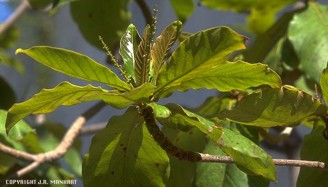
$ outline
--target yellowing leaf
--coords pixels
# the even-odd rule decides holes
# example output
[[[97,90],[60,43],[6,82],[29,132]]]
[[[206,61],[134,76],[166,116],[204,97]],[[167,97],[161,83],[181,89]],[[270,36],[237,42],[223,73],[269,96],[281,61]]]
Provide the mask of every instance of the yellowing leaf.
[[[320,80],[320,84],[323,96],[324,100],[325,98],[326,104],[328,101],[328,68],[327,68],[321,73]]]
[[[64,82],[52,89],[44,89],[30,99],[24,102],[13,105],[9,110],[6,122],[6,128],[7,132],[20,120],[25,117],[31,114],[49,113],[53,111],[62,105],[69,106],[77,104],[88,101],[97,100],[102,100],[108,104],[114,107],[119,108],[124,108],[131,104],[140,102],[144,102],[148,100],[150,95],[153,93],[154,87],[153,85],[149,83],[144,85],[129,92],[123,93],[116,91],[111,91],[105,90],[99,87],[96,87],[89,85],[83,87],[74,85],[68,82]]]
[[[217,142],[221,149],[228,155],[232,157],[234,161],[240,169],[249,174],[253,174],[262,176],[270,180],[275,181],[276,177],[275,166],[271,157],[264,150],[247,138],[231,130],[224,128],[222,132],[222,136]]]

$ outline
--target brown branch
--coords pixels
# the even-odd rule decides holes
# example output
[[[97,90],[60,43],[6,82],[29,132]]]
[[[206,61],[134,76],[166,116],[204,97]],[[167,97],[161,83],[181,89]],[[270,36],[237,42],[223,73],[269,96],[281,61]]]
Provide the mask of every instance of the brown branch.
[[[21,3],[12,14],[5,22],[0,25],[0,35],[4,33],[22,14],[29,6],[28,2],[27,0],[23,0]]]
[[[150,106],[147,106],[142,109],[141,114],[143,116],[148,130],[152,135],[154,139],[168,154],[177,158],[183,160],[194,162],[204,162],[227,163],[234,163],[233,159],[229,156],[219,156],[188,151],[183,150],[177,147],[170,142],[165,136],[159,128],[154,117],[153,111]],[[285,159],[273,159],[274,165],[285,166],[306,167],[315,168],[328,169],[326,163],[318,161],[297,160]]]
[[[274,164],[278,166],[287,166],[302,167],[317,168],[326,169],[328,168],[326,164],[324,162],[316,161],[299,160],[285,159],[273,159]],[[220,156],[212,155],[208,154],[198,153],[199,154],[201,158],[201,162],[206,162],[225,163],[234,163],[233,159],[229,156]]]
[[[36,156],[32,154],[27,153],[19,150],[14,149],[4,144],[0,143],[0,151],[6,154],[14,156],[15,158],[24,159],[22,160],[32,161],[36,160]]]
[[[53,150],[45,153],[37,154],[32,154],[17,150],[0,143],[0,151],[15,157],[29,161],[33,161],[32,163],[25,167],[15,173],[15,177],[20,177],[32,171],[45,162],[49,162],[61,158],[68,150],[72,145],[75,139],[79,133],[84,124],[88,120],[96,114],[105,106],[105,102],[100,102],[95,105],[89,109],[75,120],[64,136],[62,140],[57,147]]]
[[[106,123],[98,123],[96,124],[92,124],[82,128],[79,134],[80,135],[84,135],[93,134],[97,133],[101,131],[106,127]]]
[[[21,151],[15,149],[0,143],[0,151],[15,157],[21,159],[28,161],[34,161],[27,166],[16,172],[14,177],[20,177],[32,171],[44,163],[59,159],[64,155],[71,146],[74,140],[78,134],[82,132],[81,130],[86,121],[96,114],[105,104],[102,102],[96,105],[88,110],[75,120],[63,138],[60,144],[53,150],[45,153],[37,154],[32,154]],[[196,162],[230,163],[234,163],[233,159],[228,156],[219,156],[188,151],[185,151],[177,147],[170,142],[163,134],[158,127],[155,120],[152,109],[149,107],[145,107],[141,113],[144,117],[146,124],[147,128],[154,138],[167,153],[178,158],[178,159]],[[298,160],[282,159],[273,159],[274,165],[285,166],[305,167],[327,169],[327,166],[324,162],[316,161]],[[102,129],[105,125],[100,125],[103,127],[98,127],[97,131]]]

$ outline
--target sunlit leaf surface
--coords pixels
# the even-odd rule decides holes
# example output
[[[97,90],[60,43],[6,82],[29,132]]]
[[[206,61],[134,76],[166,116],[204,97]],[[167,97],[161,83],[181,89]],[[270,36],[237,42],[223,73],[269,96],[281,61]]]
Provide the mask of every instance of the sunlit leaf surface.
[[[169,162],[166,154],[153,139],[146,128],[140,115],[133,109],[129,109],[126,113],[121,116],[117,116],[110,119],[106,128],[100,133],[94,136],[90,148],[88,156],[85,159],[83,165],[83,172],[84,184],[86,187],[103,186],[142,186],[165,187],[165,176]]]

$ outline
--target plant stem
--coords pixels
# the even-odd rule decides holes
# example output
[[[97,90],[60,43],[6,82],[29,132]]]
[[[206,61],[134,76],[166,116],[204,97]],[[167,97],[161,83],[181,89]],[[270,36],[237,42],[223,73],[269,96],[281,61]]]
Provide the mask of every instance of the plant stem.
[[[154,117],[152,108],[149,106],[147,106],[143,108],[141,113],[143,116],[148,130],[153,137],[155,141],[159,144],[162,149],[166,151],[169,155],[176,157],[181,160],[185,160],[193,162],[200,161],[202,159],[200,154],[190,151],[186,151],[181,149],[177,147],[168,140],[159,128],[156,122]]]
[[[88,120],[101,110],[105,105],[105,103],[101,102],[89,109],[75,120],[72,125],[63,138],[60,144],[53,150],[45,153],[37,154],[32,154],[17,150],[1,143],[0,144],[0,151],[7,154],[15,157],[21,159],[33,162],[15,173],[15,175],[9,178],[14,178],[21,177],[26,174],[32,171],[45,162],[49,162],[60,158],[68,151],[77,135],[80,133],[83,126],[87,120]],[[189,151],[185,151],[179,148],[174,145],[166,138],[157,125],[154,117],[152,108],[148,106],[144,107],[141,113],[144,117],[148,130],[152,134],[155,141],[169,154],[179,159],[188,161],[197,162],[229,163],[234,163],[233,159],[229,156],[220,156],[200,153]],[[315,168],[328,169],[326,163],[318,161],[297,160],[285,159],[273,159],[274,164],[280,166],[285,166],[304,167]],[[100,129],[98,127],[97,131]]]
[[[104,102],[100,102],[90,108],[75,120],[70,127],[57,147],[53,150],[45,153],[37,154],[32,154],[17,150],[0,143],[0,151],[18,158],[33,162],[28,165],[15,173],[15,175],[10,177],[13,178],[20,177],[32,171],[45,162],[49,162],[61,158],[68,150],[72,145],[75,139],[80,132],[81,129],[87,120],[88,120],[100,111],[106,105]]]
[[[183,160],[194,162],[204,162],[225,163],[234,163],[233,159],[229,156],[219,156],[183,150],[177,147],[170,142],[164,135],[157,125],[154,117],[152,108],[149,106],[147,106],[142,109],[141,115],[143,115],[146,125],[148,130],[152,135],[154,139],[168,154],[177,158]],[[273,159],[274,165],[285,166],[306,167],[315,168],[328,169],[326,163],[318,161],[297,160],[285,159]]]

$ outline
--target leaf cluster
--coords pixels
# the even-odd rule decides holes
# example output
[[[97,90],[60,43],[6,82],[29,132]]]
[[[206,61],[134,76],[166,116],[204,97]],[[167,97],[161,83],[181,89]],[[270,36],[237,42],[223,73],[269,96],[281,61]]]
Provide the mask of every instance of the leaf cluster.
[[[293,127],[303,124],[313,127],[312,133],[306,136],[301,155],[303,159],[328,161],[319,151],[327,149],[322,131],[327,132],[326,123],[328,91],[328,71],[326,67],[326,47],[324,37],[326,30],[327,7],[311,1],[305,9],[285,13],[276,23],[274,16],[278,11],[293,1],[263,1],[238,3],[234,1],[220,1],[202,0],[201,4],[210,8],[240,12],[249,12],[247,20],[249,28],[257,36],[255,41],[245,50],[246,38],[228,27],[215,27],[192,34],[182,33],[182,22],[176,21],[168,25],[154,40],[156,19],[140,35],[134,25],[127,26],[130,17],[126,7],[128,1],[101,1],[97,3],[86,1],[72,2],[71,12],[82,33],[89,42],[99,48],[103,47],[94,33],[107,33],[103,36],[103,41],[110,41],[109,48],[113,47],[118,42],[123,67],[115,65],[121,71],[121,76],[87,56],[70,50],[46,46],[37,46],[27,49],[17,49],[15,54],[24,54],[32,58],[37,62],[66,75],[91,82],[103,83],[104,87],[90,85],[80,86],[65,81],[50,89],[44,89],[25,102],[15,104],[6,112],[1,113],[2,126],[1,137],[5,142],[20,150],[29,150],[36,153],[52,149],[45,142],[58,142],[59,135],[55,133],[45,135],[43,144],[35,133],[22,119],[31,114],[42,114],[52,112],[60,106],[69,106],[90,101],[101,100],[113,108],[126,109],[123,115],[111,117],[105,129],[93,137],[90,148],[83,161],[82,174],[85,186],[192,186],[220,186],[236,184],[240,186],[250,186],[254,183],[267,187],[269,180],[276,181],[276,173],[272,158],[258,145],[265,137],[259,132],[268,132],[270,127]],[[159,100],[177,91],[186,91],[190,89],[213,89],[218,91],[218,96],[209,98],[198,108],[190,109],[176,103],[158,104]],[[184,159],[183,153],[193,151],[232,157],[235,165],[201,163],[187,163],[178,159]],[[194,2],[187,0],[182,1],[170,0],[177,16],[185,22],[194,10]],[[314,184],[318,180],[317,175],[323,178],[328,173],[301,169],[298,186]],[[66,179],[72,176],[51,163],[46,177],[50,179]],[[35,9],[41,9],[51,4],[55,7],[67,1],[40,1],[29,1]],[[309,94],[313,84],[318,84],[322,92],[322,98]],[[4,175],[17,159],[5,156],[2,165],[6,165]],[[75,149],[67,153],[67,162],[73,164],[80,160],[71,161],[78,154]],[[48,124],[50,130],[63,133],[63,129]],[[318,154],[312,155],[312,145],[321,145],[314,149]],[[148,118],[153,119],[152,130],[147,123]],[[72,167],[73,171],[80,176],[79,169]],[[110,17],[103,23],[101,17]],[[115,28],[103,27],[104,23]],[[175,50],[171,48],[179,41]],[[120,19],[115,19],[115,15],[120,15]],[[315,25],[308,29],[309,24]],[[281,84],[291,84],[299,87]],[[287,76],[291,73],[296,76]]]

